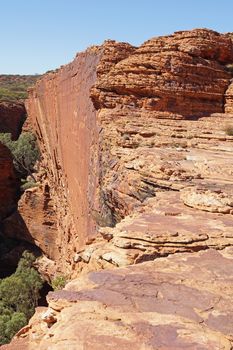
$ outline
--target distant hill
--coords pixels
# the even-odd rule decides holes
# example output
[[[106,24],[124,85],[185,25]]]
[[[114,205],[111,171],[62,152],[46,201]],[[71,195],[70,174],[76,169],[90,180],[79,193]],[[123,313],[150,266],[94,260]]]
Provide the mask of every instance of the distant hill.
[[[29,87],[34,85],[36,81],[40,78],[40,75],[0,75],[0,102],[3,101],[15,101],[19,100],[24,99],[27,97],[27,90]]]

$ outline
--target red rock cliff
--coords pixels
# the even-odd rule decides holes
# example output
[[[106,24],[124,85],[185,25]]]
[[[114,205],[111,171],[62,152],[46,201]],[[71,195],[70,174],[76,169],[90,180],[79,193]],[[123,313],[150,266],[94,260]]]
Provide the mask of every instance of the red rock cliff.
[[[0,222],[8,216],[15,210],[17,206],[18,190],[18,183],[15,176],[12,159],[11,155],[9,151],[5,146],[0,143],[0,170],[1,168],[0,175]]]
[[[22,127],[26,117],[26,111],[23,103],[17,102],[1,102],[0,105],[0,133],[10,133],[12,134],[12,138],[15,140],[19,137]]]
[[[29,116],[34,124],[38,137],[43,157],[42,168],[46,175],[46,180],[57,214],[57,234],[51,244],[59,250],[59,255],[55,255],[55,250],[48,255],[54,259],[62,256],[68,261],[72,260],[74,253],[96,234],[96,225],[92,215],[93,210],[98,210],[97,192],[99,173],[98,143],[100,128],[96,122],[96,111],[90,98],[90,89],[96,81],[96,70],[101,58],[103,62],[102,72],[108,71],[118,60],[126,57],[133,49],[129,44],[118,44],[109,40],[101,47],[92,47],[85,52],[78,54],[73,62],[54,73],[48,74],[37,83],[35,89],[31,91],[27,106]],[[44,251],[48,254],[48,249]]]
[[[203,140],[220,140],[222,136],[215,136],[215,129],[221,119],[223,123],[228,123],[230,118],[219,115],[210,117],[212,113],[224,113],[225,94],[232,78],[231,73],[226,69],[226,65],[233,62],[233,46],[230,37],[208,30],[200,29],[189,31],[178,32],[170,36],[151,39],[137,49],[127,44],[108,41],[99,47],[93,47],[78,55],[72,63],[44,76],[30,93],[27,105],[27,111],[37,133],[43,157],[41,165],[43,182],[52,201],[56,216],[51,223],[55,229],[49,239],[49,248],[44,245],[45,237],[38,233],[35,224],[31,234],[37,237],[38,244],[48,256],[64,266],[64,261],[76,268],[74,261],[80,261],[79,252],[97,236],[97,226],[110,226],[121,220],[143,204],[150,197],[154,197],[157,191],[173,190],[178,191],[190,184],[190,179],[206,178],[207,168],[181,160],[186,155],[174,151],[175,146],[194,148]],[[48,220],[41,220],[41,233],[49,224]],[[26,222],[32,222],[27,212],[24,216]],[[230,176],[230,170],[226,169],[226,174]],[[45,205],[44,212],[49,209]]]
[[[70,265],[79,277],[66,285],[65,289],[48,295],[49,309],[39,309],[26,327],[20,331],[8,349],[15,349],[17,345],[40,350],[65,348],[70,349],[181,349],[232,350],[233,338],[232,326],[233,318],[232,298],[233,272],[233,191],[232,170],[233,136],[225,130],[227,125],[232,126],[232,75],[225,65],[233,63],[233,46],[229,36],[206,30],[192,30],[150,40],[137,49],[125,44],[108,41],[103,46],[92,48],[77,56],[74,62],[41,79],[31,93],[28,103],[28,111],[38,135],[43,157],[39,175],[41,186],[25,194],[25,204],[22,200],[21,212],[38,244],[65,274]],[[48,228],[55,227],[50,235]],[[46,260],[47,268],[52,263]],[[85,276],[84,271],[93,271]],[[110,270],[93,272],[105,268]]]

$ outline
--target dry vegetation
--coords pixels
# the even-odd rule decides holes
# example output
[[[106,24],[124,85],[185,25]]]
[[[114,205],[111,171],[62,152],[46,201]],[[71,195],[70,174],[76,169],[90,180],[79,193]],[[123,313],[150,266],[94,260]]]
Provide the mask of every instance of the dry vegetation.
[[[27,90],[29,87],[34,85],[36,81],[40,76],[41,75],[0,75],[0,101],[14,101],[24,99],[27,97]]]

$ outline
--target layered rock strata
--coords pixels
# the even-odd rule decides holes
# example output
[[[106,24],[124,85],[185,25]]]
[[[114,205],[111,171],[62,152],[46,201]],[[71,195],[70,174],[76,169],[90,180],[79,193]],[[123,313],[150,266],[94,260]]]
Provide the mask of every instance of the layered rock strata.
[[[63,291],[48,294],[49,309],[39,309],[28,325],[20,331],[8,349],[16,348],[18,342],[29,349],[137,349],[218,349],[231,350],[233,346],[232,324],[233,320],[232,297],[233,275],[233,202],[232,169],[233,137],[227,130],[232,124],[232,74],[228,67],[233,63],[233,44],[229,35],[221,35],[207,29],[178,32],[170,36],[151,39],[138,48],[109,40],[99,47],[93,47],[78,55],[72,63],[44,76],[31,91],[27,105],[30,121],[36,130],[43,156],[38,177],[39,187],[25,192],[19,206],[20,212],[30,230],[30,234],[46,256],[37,262],[40,269],[50,277],[58,272],[68,277],[79,275],[78,279],[70,282]],[[84,273],[108,268],[104,271]]]
[[[52,197],[57,218],[50,218],[57,227],[58,233],[54,237],[54,242],[50,242],[53,246],[58,248],[59,253],[55,256],[51,253],[52,249],[44,247],[44,252],[51,258],[57,260],[61,258],[70,264],[76,251],[96,235],[96,223],[93,217],[93,212],[98,212],[99,208],[97,192],[99,172],[98,140],[100,129],[96,121],[96,112],[89,96],[91,88],[96,80],[96,72],[99,61],[102,57],[103,63],[101,68],[103,73],[109,70],[112,66],[132,52],[133,47],[127,44],[108,41],[101,47],[93,47],[78,55],[72,63],[61,68],[58,72],[49,74],[37,83],[36,88],[32,90],[27,105],[29,117],[32,121],[37,132],[43,158],[40,170],[47,175],[48,188]],[[25,221],[28,222],[28,215],[22,211]],[[39,245],[44,246],[43,242]]]
[[[230,74],[223,66],[232,62],[232,41],[227,37],[212,31],[204,30],[195,30],[184,32],[177,32],[171,36],[155,38],[146,42],[125,60],[121,61],[110,70],[108,74],[102,76],[95,86],[93,97],[96,108],[115,108],[123,103],[125,107],[142,109],[146,111],[167,111],[185,116],[194,116],[198,117],[208,115],[213,112],[222,112],[224,95],[229,84]]]
[[[36,221],[31,226],[32,235],[47,256],[55,261],[59,269],[74,271],[118,265],[139,261],[174,252],[201,249],[208,247],[222,248],[232,244],[232,169],[231,165],[232,149],[232,136],[228,136],[224,128],[232,122],[229,105],[232,74],[226,66],[233,62],[233,45],[230,37],[209,30],[201,29],[189,31],[178,32],[170,36],[151,39],[138,48],[108,40],[101,47],[93,47],[78,55],[72,63],[44,76],[31,91],[27,106],[29,117],[37,133],[43,157],[41,167],[43,182],[47,187],[47,198],[41,199],[41,203],[50,202],[50,208],[38,209],[42,214],[34,216]],[[30,213],[22,202],[21,213],[28,224],[36,209]],[[44,185],[30,195],[40,197],[44,192]],[[218,230],[214,230],[216,219],[222,227]],[[203,222],[202,230],[196,224],[199,219]],[[53,212],[49,220],[41,220],[43,210],[45,219]],[[208,223],[204,219],[206,209],[208,213]],[[147,229],[139,229],[136,222]],[[48,234],[43,234],[43,227]],[[87,267],[87,262],[94,262]],[[177,229],[171,230],[173,224]],[[187,223],[184,228],[184,217]]]

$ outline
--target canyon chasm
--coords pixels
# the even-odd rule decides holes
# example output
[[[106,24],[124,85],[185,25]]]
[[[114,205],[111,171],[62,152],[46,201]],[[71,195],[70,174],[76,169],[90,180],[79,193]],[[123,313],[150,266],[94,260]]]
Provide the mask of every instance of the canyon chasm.
[[[39,307],[27,326],[20,330],[9,345],[3,345],[0,349],[77,350],[120,349],[124,350],[187,349],[231,350],[233,346],[233,164],[233,40],[231,34],[222,34],[206,29],[194,29],[148,40],[139,47],[107,39],[101,46],[93,46],[78,54],[72,62],[42,76],[30,90],[26,105],[0,103],[0,132],[11,132],[13,138],[17,138],[21,129],[32,130],[36,133],[42,157],[35,174],[38,186],[26,190],[19,199],[19,185],[14,174],[11,156],[6,148],[0,143],[0,224],[3,235],[20,241],[19,252],[27,245],[34,245],[41,251],[36,266],[48,282],[57,274],[65,275],[69,281],[64,289],[47,294],[48,307]],[[28,117],[24,124],[26,110]]]

